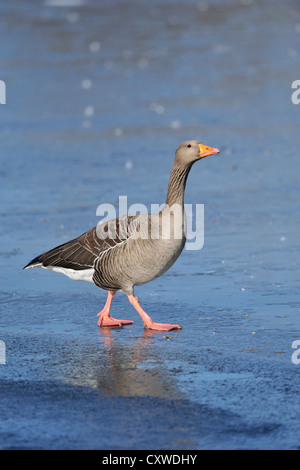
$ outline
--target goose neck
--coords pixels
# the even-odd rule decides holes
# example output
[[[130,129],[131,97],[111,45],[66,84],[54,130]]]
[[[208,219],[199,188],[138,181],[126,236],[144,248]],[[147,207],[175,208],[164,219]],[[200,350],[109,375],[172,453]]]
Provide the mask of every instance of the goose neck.
[[[174,204],[179,204],[183,206],[184,202],[184,195],[186,184],[187,179],[191,166],[184,166],[174,165],[171,173],[168,188],[166,203],[168,206],[172,206]]]

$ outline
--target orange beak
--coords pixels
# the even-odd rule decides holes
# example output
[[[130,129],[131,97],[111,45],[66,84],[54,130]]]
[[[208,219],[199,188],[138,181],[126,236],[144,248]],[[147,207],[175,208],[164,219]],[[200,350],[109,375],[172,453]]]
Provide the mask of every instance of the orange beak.
[[[199,146],[200,151],[199,154],[200,158],[202,158],[211,155],[216,154],[220,152],[220,150],[216,148],[212,148],[208,146],[202,144],[198,144]]]

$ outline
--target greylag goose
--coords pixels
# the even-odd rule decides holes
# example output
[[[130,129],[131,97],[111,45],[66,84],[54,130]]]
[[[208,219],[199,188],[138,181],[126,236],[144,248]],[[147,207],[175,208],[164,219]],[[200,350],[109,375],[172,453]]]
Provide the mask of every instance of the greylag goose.
[[[112,327],[133,324],[131,320],[116,319],[110,316],[111,303],[116,292],[120,290],[127,295],[130,302],[140,315],[144,323],[144,327],[155,330],[168,331],[175,329],[181,329],[181,325],[175,324],[154,322],[141,306],[138,299],[134,294],[134,286],[145,284],[162,275],[172,266],[182,251],[186,241],[185,232],[184,194],[187,178],[192,165],[197,161],[207,156],[219,153],[218,149],[209,147],[196,140],[190,140],[180,144],[176,151],[174,162],[169,181],[166,204],[158,214],[149,214],[126,215],[107,222],[103,222],[76,238],[50,250],[29,262],[23,269],[40,267],[67,275],[72,279],[93,282],[96,286],[108,291],[107,299],[103,309],[98,313],[99,319],[97,324],[101,327]]]

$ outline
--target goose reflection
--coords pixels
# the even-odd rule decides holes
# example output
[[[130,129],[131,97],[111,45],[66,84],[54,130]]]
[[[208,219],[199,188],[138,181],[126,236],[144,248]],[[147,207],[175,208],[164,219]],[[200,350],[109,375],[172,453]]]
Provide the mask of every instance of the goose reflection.
[[[157,339],[166,339],[166,335],[161,333],[145,329],[142,335],[134,337],[126,344],[118,342],[117,332],[107,328],[103,328],[99,330],[99,342],[101,346],[103,362],[99,366],[97,378],[97,388],[113,396],[143,396],[177,398],[181,395],[176,385],[175,378],[165,365],[157,347],[156,343]],[[176,336],[176,331],[172,334]],[[171,339],[173,335],[168,335]]]
[[[167,351],[163,346],[168,340],[175,340],[177,332],[164,333],[145,329],[141,335],[134,337],[134,330],[127,330],[127,336],[125,336],[123,328],[102,328],[97,330],[97,338],[93,344],[85,345],[81,342],[73,346],[72,354],[66,351],[63,380],[75,386],[81,386],[96,389],[100,392],[112,397],[121,396],[127,397],[134,396],[143,396],[169,398],[181,398],[182,394],[176,385],[176,378],[174,374],[165,364],[166,355],[162,355],[161,350]],[[120,330],[122,330],[122,340],[120,341]],[[69,368],[65,368],[67,362]]]

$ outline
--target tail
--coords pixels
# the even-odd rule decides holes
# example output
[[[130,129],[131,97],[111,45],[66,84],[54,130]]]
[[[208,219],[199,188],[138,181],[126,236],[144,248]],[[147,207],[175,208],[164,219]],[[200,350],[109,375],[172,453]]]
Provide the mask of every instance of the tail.
[[[60,255],[61,255],[65,248],[72,246],[72,245],[75,240],[70,240],[72,241],[67,242],[56,247],[38,256],[30,261],[23,269],[25,269],[37,267],[45,267],[57,264],[60,265],[63,260],[60,259]]]
[[[85,235],[85,234],[75,239],[71,240],[48,251],[38,256],[29,262],[23,269],[38,267],[42,267],[50,269],[57,267],[68,269],[72,269],[78,271],[92,268],[97,254],[93,253],[90,248],[89,245],[85,246],[82,240]]]
[[[43,265],[40,259],[42,255],[39,256],[30,261],[23,269],[33,268],[36,267],[42,267]]]

